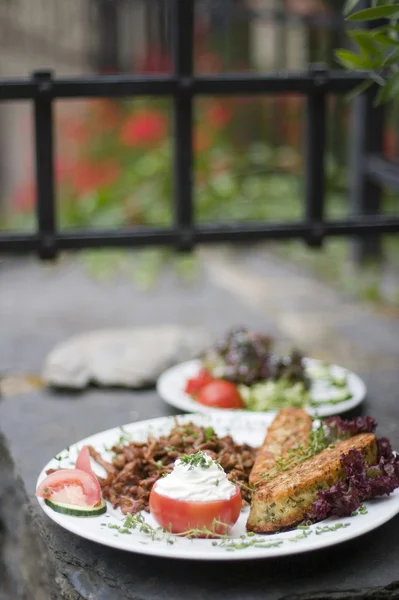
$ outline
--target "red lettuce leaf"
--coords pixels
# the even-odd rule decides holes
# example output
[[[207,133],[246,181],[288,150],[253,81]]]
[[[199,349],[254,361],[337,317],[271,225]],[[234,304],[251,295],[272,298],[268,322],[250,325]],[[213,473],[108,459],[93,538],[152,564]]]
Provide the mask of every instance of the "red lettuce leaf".
[[[383,495],[388,495],[399,487],[399,457],[394,454],[387,438],[377,438],[378,464],[371,467],[367,465],[361,452],[354,449],[341,457],[341,462],[345,472],[345,479],[336,483],[327,490],[318,492],[318,496],[313,503],[311,512],[309,516],[312,520],[319,521],[333,515],[341,517],[350,516],[364,501]],[[366,422],[367,416],[361,427],[374,427],[373,420]],[[341,426],[340,421],[337,426]]]
[[[324,420],[324,425],[327,429],[327,435],[331,443],[341,440],[347,439],[359,433],[373,433],[377,426],[377,424],[374,418],[369,416],[363,417],[358,417],[351,420],[346,420],[338,417],[331,417]]]

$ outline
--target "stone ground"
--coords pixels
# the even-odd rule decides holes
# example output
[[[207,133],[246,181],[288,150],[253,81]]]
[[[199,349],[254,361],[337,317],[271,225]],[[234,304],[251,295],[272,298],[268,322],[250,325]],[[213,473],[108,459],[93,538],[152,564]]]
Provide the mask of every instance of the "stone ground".
[[[78,261],[67,256],[57,265],[44,267],[35,260],[4,260],[0,265],[1,292],[0,297],[0,375],[8,377],[39,373],[45,357],[54,344],[73,334],[97,328],[172,323],[187,325],[204,325],[217,335],[233,325],[244,324],[260,328],[275,335],[283,347],[295,344],[308,354],[342,364],[358,372],[366,381],[373,408],[386,396],[394,399],[399,382],[399,321],[343,298],[336,291],[265,252],[257,252],[250,248],[237,251],[215,248],[201,252],[201,267],[198,279],[190,284],[184,284],[169,273],[162,275],[156,287],[149,291],[140,291],[129,280],[118,277],[113,281],[99,281],[88,278]],[[40,571],[37,567],[38,540],[33,540],[29,521],[31,512],[14,514],[13,505],[26,506],[40,465],[72,439],[79,439],[98,430],[132,420],[129,410],[129,396],[125,393],[90,391],[81,398],[81,407],[96,409],[90,422],[81,423],[70,411],[70,403],[60,398],[55,406],[53,396],[41,391],[8,397],[9,387],[4,386],[5,396],[0,404],[0,554],[3,549],[3,559],[0,563],[0,600],[24,598],[42,600],[48,597],[41,586]],[[377,407],[387,436],[399,439],[399,423],[392,416],[392,404],[381,404]],[[44,431],[47,406],[57,418],[39,440],[35,439],[39,431]],[[35,594],[26,595],[26,585],[34,572]],[[151,406],[144,406],[134,418],[142,418],[151,413]],[[63,598],[87,597],[70,591]],[[26,490],[15,482],[17,476],[23,479]],[[37,411],[39,395],[43,414]],[[53,539],[43,538],[51,548]]]
[[[337,291],[268,254],[251,250],[227,251],[223,249],[213,249],[201,252],[202,262],[200,276],[191,284],[182,282],[171,275],[165,274],[154,288],[148,291],[139,290],[129,280],[119,277],[111,281],[100,281],[88,277],[79,262],[69,258],[54,266],[44,266],[35,260],[11,260],[0,263],[1,290],[0,301],[0,375],[25,372],[39,373],[45,357],[54,344],[71,335],[96,328],[132,326],[170,322],[186,325],[209,325],[216,334],[239,322],[254,325],[261,316],[268,330],[282,341],[296,344],[311,354],[345,363],[350,368],[365,370],[370,363],[383,369],[396,366],[399,353],[399,320],[376,313],[370,308],[342,298]],[[234,308],[236,303],[241,304],[241,315]]]

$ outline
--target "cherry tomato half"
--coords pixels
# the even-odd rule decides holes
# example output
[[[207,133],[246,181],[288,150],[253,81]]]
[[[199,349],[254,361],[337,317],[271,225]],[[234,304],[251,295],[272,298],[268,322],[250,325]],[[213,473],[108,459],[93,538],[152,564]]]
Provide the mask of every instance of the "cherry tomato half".
[[[194,529],[200,530],[204,528],[217,534],[224,534],[228,532],[233,525],[237,522],[241,509],[241,494],[240,490],[236,485],[236,491],[231,498],[225,500],[205,501],[187,501],[177,500],[157,493],[155,483],[150,495],[150,510],[151,514],[157,523],[165,529],[174,533],[184,533]],[[209,534],[205,533],[197,537],[213,537]]]
[[[92,507],[101,503],[101,489],[98,481],[95,475],[79,469],[59,469],[47,476],[39,485],[36,491],[36,496],[48,499],[53,501],[75,505]]]
[[[235,385],[231,382],[220,380],[215,380],[203,387],[196,398],[198,402],[204,405],[212,407],[230,409],[238,409],[243,408],[244,405],[241,397]]]
[[[185,392],[190,395],[195,396],[204,387],[209,383],[213,381],[214,379],[210,373],[205,369],[201,369],[198,374],[198,375],[188,380],[185,387]]]

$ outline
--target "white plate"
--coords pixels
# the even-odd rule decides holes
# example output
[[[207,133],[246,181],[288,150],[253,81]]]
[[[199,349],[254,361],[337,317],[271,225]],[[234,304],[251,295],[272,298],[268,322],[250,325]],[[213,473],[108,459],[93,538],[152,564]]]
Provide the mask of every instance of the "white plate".
[[[197,374],[202,364],[199,360],[191,360],[177,365],[165,371],[159,378],[157,382],[157,392],[165,402],[175,407],[188,412],[213,413],[225,413],[228,409],[211,408],[200,404],[194,400],[184,391],[187,380]],[[345,412],[356,407],[366,398],[366,387],[362,379],[352,372],[337,365],[331,365],[334,375],[338,376],[346,374],[347,378],[347,387],[352,395],[351,399],[334,404],[328,402],[329,393],[335,393],[329,391],[326,387],[312,386],[311,391],[314,400],[320,404],[316,407],[305,407],[308,413],[324,417]],[[243,414],[264,415],[266,412],[255,412],[244,410],[233,410],[237,414]],[[315,366],[323,362],[315,359],[305,358],[307,366]],[[277,411],[267,411],[268,414],[276,414]]]
[[[338,520],[329,519],[309,528],[310,534],[304,538],[296,538],[304,533],[300,530],[271,535],[260,535],[249,537],[243,540],[239,536],[246,536],[245,527],[248,511],[243,511],[231,534],[232,539],[239,543],[256,539],[262,544],[274,544],[268,547],[249,547],[233,551],[220,546],[220,540],[214,546],[211,540],[201,539],[192,540],[163,535],[161,540],[152,541],[148,535],[134,530],[131,535],[120,533],[107,525],[122,525],[122,515],[108,506],[108,514],[89,518],[79,518],[61,515],[49,508],[42,499],[38,499],[41,507],[52,520],[71,532],[89,540],[122,550],[155,556],[197,560],[239,560],[265,558],[294,554],[328,547],[359,536],[378,527],[399,513],[399,489],[390,496],[366,503],[368,513]],[[177,418],[180,423],[192,421],[199,425],[212,426],[219,435],[231,434],[237,442],[260,445],[264,438],[266,430],[272,419],[270,415],[255,416],[251,414],[238,417],[230,413],[218,415],[182,415]],[[54,459],[48,463],[39,476],[38,483],[44,478],[47,469],[59,466],[68,467],[75,461],[79,448],[86,444],[91,444],[105,456],[104,446],[109,447],[118,441],[121,432],[118,427],[87,438],[63,451],[57,456],[66,457],[59,461]],[[133,423],[124,427],[134,440],[144,441],[150,433],[157,435],[168,434],[174,424],[174,418],[169,417]],[[337,530],[318,533],[320,527],[332,526],[340,522],[345,526]],[[142,513],[148,523],[156,525],[149,514]],[[98,474],[102,474],[101,469],[92,463]],[[167,538],[173,541],[173,544],[168,543]]]

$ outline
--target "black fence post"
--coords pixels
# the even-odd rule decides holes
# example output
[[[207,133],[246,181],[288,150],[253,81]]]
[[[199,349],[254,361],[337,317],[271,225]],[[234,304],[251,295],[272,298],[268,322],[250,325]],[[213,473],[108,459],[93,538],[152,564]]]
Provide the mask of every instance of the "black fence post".
[[[53,143],[52,80],[52,71],[37,71],[33,73],[33,78],[37,85],[34,101],[35,160],[36,164],[36,211],[38,224],[39,246],[39,254],[42,259],[54,259],[57,251],[55,240],[56,216],[54,188]]]
[[[98,12],[97,64],[96,66],[99,71],[103,73],[112,73],[118,71],[120,66],[119,53],[119,46],[118,42],[119,38],[118,14],[119,0],[96,0]]]
[[[326,95],[325,91],[327,80],[327,72],[324,65],[313,64],[309,66],[309,71],[313,78],[313,86],[307,97],[306,104],[305,135],[305,197],[306,219],[311,228],[311,232],[307,240],[308,245],[314,247],[321,247],[323,239],[323,231],[325,188],[325,156],[326,134]]]
[[[174,224],[179,233],[177,247],[181,250],[190,250],[193,245],[193,146],[192,142],[193,126],[193,57],[194,35],[194,0],[174,0],[174,14],[173,25],[174,29],[172,37],[175,75],[178,79],[178,85],[174,97],[174,138]]]
[[[367,160],[372,155],[378,155],[382,154],[383,142],[384,110],[381,106],[375,107],[373,103],[375,98],[376,86],[374,86],[354,100],[354,108],[352,134],[351,181],[351,196],[352,214],[356,216],[362,216],[379,215],[381,207],[382,190],[380,185],[371,179],[367,171]],[[382,244],[381,235],[375,234],[368,236],[364,236],[354,241],[352,255],[354,260],[360,264],[372,260],[379,260],[382,256]]]

